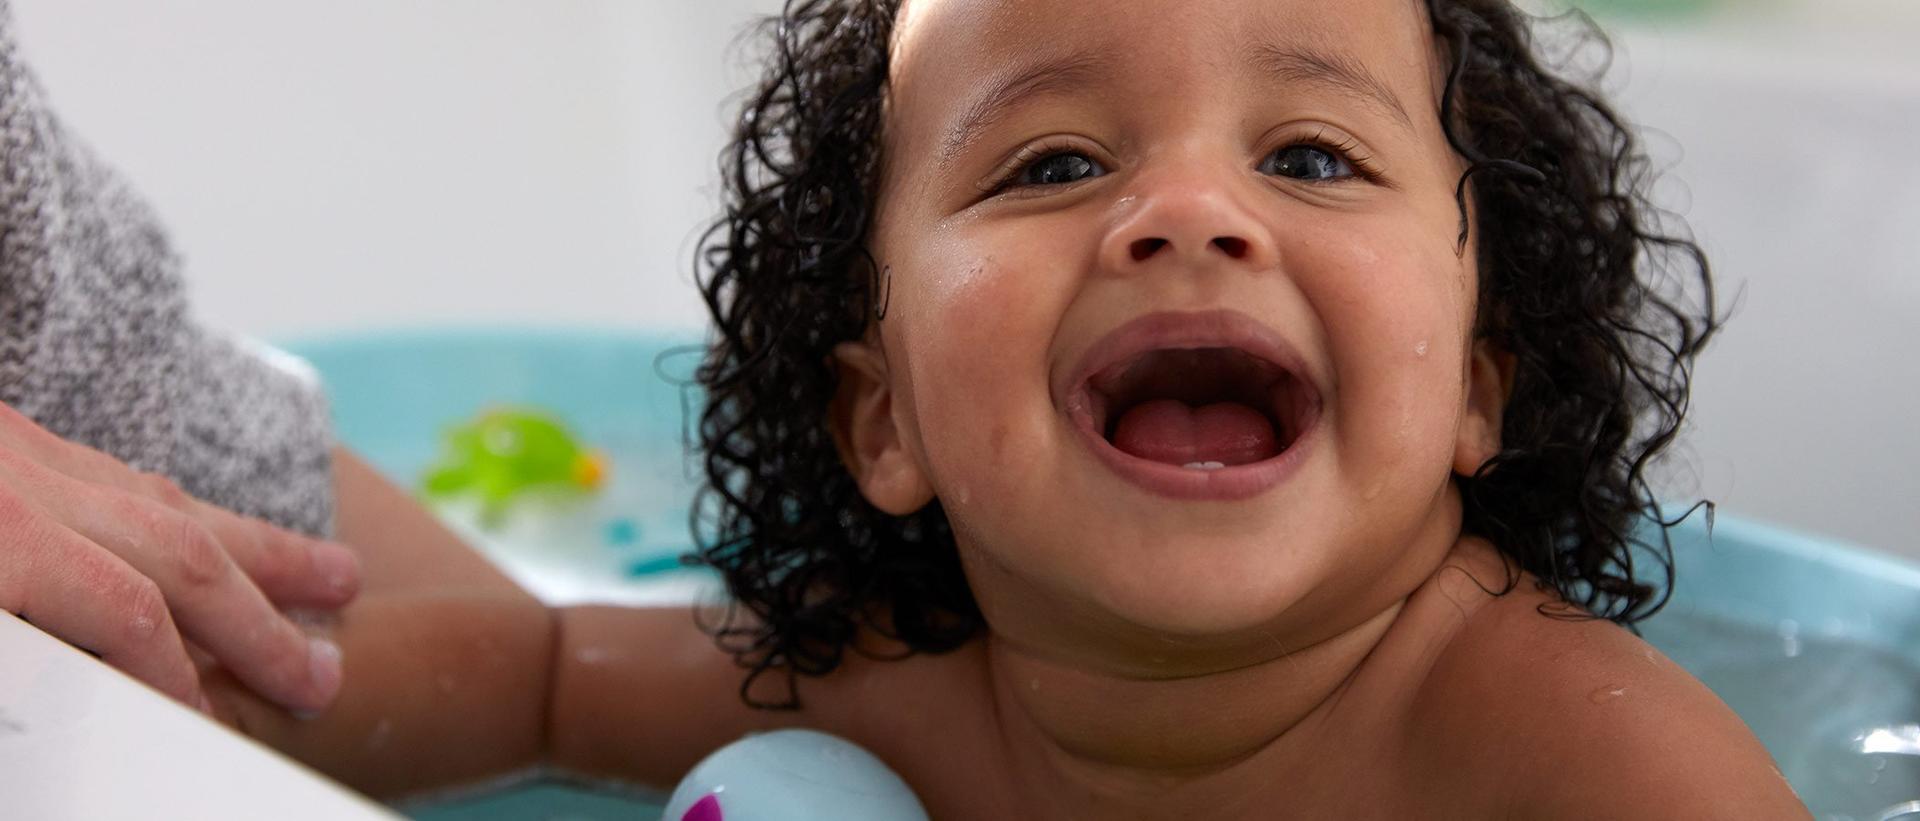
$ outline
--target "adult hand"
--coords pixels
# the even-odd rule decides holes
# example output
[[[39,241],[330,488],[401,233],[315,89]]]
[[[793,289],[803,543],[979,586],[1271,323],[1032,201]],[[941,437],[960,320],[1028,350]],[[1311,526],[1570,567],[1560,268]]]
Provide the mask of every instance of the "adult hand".
[[[358,593],[360,574],[357,557],[345,546],[299,535],[201,503],[164,477],[138,472],[103,453],[61,439],[0,402],[0,607],[190,706],[212,713],[188,646],[206,654],[263,697],[300,713],[328,707],[340,688],[341,664],[337,646],[308,636],[276,607],[338,609]]]

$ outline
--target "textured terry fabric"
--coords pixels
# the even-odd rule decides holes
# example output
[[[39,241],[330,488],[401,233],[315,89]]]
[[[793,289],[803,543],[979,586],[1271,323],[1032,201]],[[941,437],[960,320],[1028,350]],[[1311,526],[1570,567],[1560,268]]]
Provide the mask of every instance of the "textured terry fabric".
[[[0,400],[65,438],[100,449],[141,470],[168,475],[198,499],[313,534],[326,533],[332,520],[329,422],[316,378],[295,359],[239,339],[213,333],[193,323],[187,309],[177,258],[149,206],[56,120],[17,48],[11,9],[0,0]]]

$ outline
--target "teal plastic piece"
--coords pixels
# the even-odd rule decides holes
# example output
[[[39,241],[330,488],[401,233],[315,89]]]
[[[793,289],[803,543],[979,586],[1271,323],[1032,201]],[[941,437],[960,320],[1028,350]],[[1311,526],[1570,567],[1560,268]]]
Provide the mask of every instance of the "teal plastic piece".
[[[699,391],[687,386],[698,358],[692,334],[513,328],[450,328],[415,330],[363,331],[285,341],[281,346],[310,362],[320,373],[330,400],[336,437],[397,483],[412,487],[446,458],[443,446],[449,422],[471,419],[487,408],[535,408],[565,422],[571,436],[608,456],[609,481],[594,504],[617,498],[633,502],[605,510],[609,548],[630,552],[625,561],[678,556],[692,549],[688,527],[690,502],[698,484],[683,443],[687,409],[700,407]],[[649,565],[675,573],[691,572],[673,560]],[[622,535],[632,535],[633,544],[618,544]],[[610,525],[624,521],[618,533]]]
[[[403,805],[397,808],[413,821],[648,821],[660,817],[660,799],[605,788],[594,789],[567,782],[552,781],[527,783],[479,794]]]
[[[1660,646],[1670,633],[1669,623],[1701,618],[1770,628],[1786,621],[1803,626],[1812,634],[1874,647],[1920,664],[1920,567],[1895,557],[1821,537],[1726,515],[1720,515],[1709,530],[1705,516],[1698,514],[1668,532],[1674,548],[1676,586],[1666,607],[1643,625],[1647,638]]]
[[[684,505],[693,488],[684,471],[683,410],[700,406],[698,391],[683,387],[698,359],[695,335],[511,328],[363,331],[282,342],[286,350],[308,360],[320,373],[331,401],[336,437],[368,458],[389,477],[417,478],[437,459],[444,426],[490,407],[535,407],[564,420],[579,440],[621,454],[621,475],[655,474],[680,488],[669,501]],[[658,454],[658,463],[628,465],[628,453]],[[651,533],[669,528],[639,521]],[[685,531],[684,516],[670,528]]]

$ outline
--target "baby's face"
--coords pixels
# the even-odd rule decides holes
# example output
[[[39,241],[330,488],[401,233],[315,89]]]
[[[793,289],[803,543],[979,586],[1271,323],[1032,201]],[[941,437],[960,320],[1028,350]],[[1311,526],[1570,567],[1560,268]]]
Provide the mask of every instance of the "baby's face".
[[[1163,644],[1217,654],[1346,628],[1413,589],[1459,536],[1459,505],[1450,476],[1471,471],[1496,450],[1504,359],[1476,341],[1473,248],[1459,254],[1455,187],[1462,169],[1439,127],[1437,58],[1422,5],[1413,0],[909,0],[897,33],[875,256],[889,271],[887,310],[874,341],[843,349],[842,442],[870,500],[900,513],[936,494],[952,521],[974,591],[998,636],[1042,647],[1087,647],[1090,635],[1135,648]]]

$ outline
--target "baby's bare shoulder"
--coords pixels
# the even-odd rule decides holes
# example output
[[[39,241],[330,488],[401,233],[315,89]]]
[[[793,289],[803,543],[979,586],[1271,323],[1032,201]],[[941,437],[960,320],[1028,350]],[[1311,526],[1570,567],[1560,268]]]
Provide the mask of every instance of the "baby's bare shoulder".
[[[1497,597],[1473,588],[1484,600],[1470,610],[1434,663],[1416,698],[1411,744],[1419,758],[1434,763],[1435,777],[1477,779],[1518,817],[1585,818],[1808,818],[1761,744],[1735,714],[1697,679],[1624,627],[1585,616],[1524,576],[1513,590]]]

